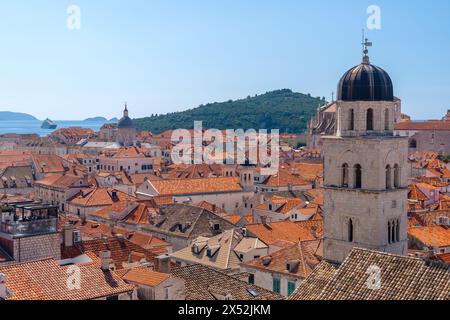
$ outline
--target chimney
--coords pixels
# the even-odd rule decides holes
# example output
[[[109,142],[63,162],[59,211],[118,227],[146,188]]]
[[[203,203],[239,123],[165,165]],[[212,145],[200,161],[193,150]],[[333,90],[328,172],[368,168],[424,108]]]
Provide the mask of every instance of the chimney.
[[[264,226],[267,226],[267,217],[265,216],[261,216],[260,218],[261,222]]]
[[[311,233],[314,238],[318,239],[317,228],[316,226],[312,226],[311,229]]]
[[[7,292],[6,283],[7,278],[5,274],[0,273],[0,300],[6,300],[7,296]]]
[[[171,271],[171,265],[170,258],[168,254],[162,254],[164,255],[157,256],[156,259],[157,260],[156,269],[155,271],[169,274]]]
[[[106,251],[106,250],[100,252],[101,267],[102,271],[106,272],[110,270],[111,252],[112,251]]]
[[[73,235],[74,229],[73,225],[69,224],[66,224],[63,229],[63,235],[64,247],[72,247],[74,243],[74,239]]]

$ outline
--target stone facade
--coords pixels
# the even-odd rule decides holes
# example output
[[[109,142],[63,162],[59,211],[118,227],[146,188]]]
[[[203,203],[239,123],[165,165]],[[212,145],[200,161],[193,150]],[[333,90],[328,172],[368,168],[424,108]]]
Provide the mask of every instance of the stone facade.
[[[324,255],[327,260],[341,263],[355,246],[390,253],[403,255],[407,253],[407,192],[409,169],[407,161],[408,147],[408,139],[393,136],[395,114],[398,107],[395,102],[377,101],[371,102],[359,101],[353,102],[337,101],[337,132],[335,136],[323,137],[324,177],[325,194],[324,211]]]

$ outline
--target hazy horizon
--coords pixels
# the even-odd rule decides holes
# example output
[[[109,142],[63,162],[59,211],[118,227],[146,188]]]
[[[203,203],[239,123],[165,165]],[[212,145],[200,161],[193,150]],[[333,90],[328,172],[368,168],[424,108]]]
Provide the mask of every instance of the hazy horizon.
[[[370,50],[371,62],[385,69],[392,77],[396,96],[402,99],[403,112],[417,119],[440,119],[450,107],[450,41],[450,22],[446,17],[450,8],[449,1],[380,1],[350,0],[285,1],[257,0],[211,1],[201,0],[189,2],[177,0],[88,1],[78,0],[73,3],[40,0],[33,3],[0,3],[0,32],[5,50],[1,50],[0,110],[26,113],[41,119],[81,120],[92,117],[121,118],[124,102],[128,102],[131,117],[136,118],[191,109],[203,104],[238,99],[284,88],[329,99],[344,71],[361,62],[361,29],[366,26],[368,5],[377,4],[381,9],[381,30],[367,30],[367,37],[375,44]],[[67,25],[67,9],[72,3],[81,8],[81,30],[68,30]]]

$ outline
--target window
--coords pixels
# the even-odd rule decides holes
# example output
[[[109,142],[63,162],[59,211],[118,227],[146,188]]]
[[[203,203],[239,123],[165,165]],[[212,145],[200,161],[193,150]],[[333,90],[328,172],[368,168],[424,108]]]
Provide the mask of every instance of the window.
[[[394,167],[394,186],[395,188],[399,188],[401,187],[400,178],[400,168],[398,164],[397,163]]]
[[[348,168],[349,168],[348,164],[344,164],[342,167],[342,187],[348,187],[349,185],[349,179]]]
[[[409,148],[414,149],[418,148],[417,147],[417,141],[415,139],[411,139],[409,143]]]
[[[170,300],[170,291],[171,287],[167,287],[163,290],[165,290],[165,300]]]
[[[386,167],[386,189],[391,189],[392,187],[391,183],[392,179],[391,171],[391,167],[392,166],[388,165]]]
[[[294,293],[295,289],[296,289],[295,287],[295,283],[293,282],[288,282],[288,286],[287,291],[288,289],[287,293],[289,297],[292,293]]]
[[[273,282],[273,292],[280,294],[280,279],[275,279],[274,277]]]
[[[374,116],[373,112],[373,108],[372,110],[371,108],[367,110],[366,123],[367,121],[366,125],[367,131],[373,131],[374,129],[373,116]]]
[[[270,204],[269,203],[268,208],[271,212],[273,210],[273,206],[274,205]]]
[[[392,242],[391,233],[390,229],[391,231],[391,222],[388,222],[388,243],[391,244]]]
[[[391,225],[391,239],[392,243],[395,243],[396,241],[396,236],[395,232],[396,228],[396,224],[394,220]]]
[[[385,129],[386,131],[390,129],[390,122],[389,109],[385,109]]]
[[[349,242],[353,242],[354,240],[354,229],[353,220],[351,219],[349,219],[348,224],[348,240]]]
[[[250,284],[254,284],[255,282],[255,275],[254,274],[250,274],[249,277],[249,281],[248,279],[249,283]]]
[[[354,168],[354,185],[355,189],[361,189],[362,187],[362,169],[361,165],[357,164]]]
[[[354,109],[350,109],[349,114],[349,130],[351,131],[355,130],[355,120]]]
[[[396,227],[396,241],[399,242],[400,240],[400,225],[399,220],[397,220]]]
[[[105,299],[107,300],[114,301],[119,300],[119,298],[116,294],[115,296],[110,296]]]

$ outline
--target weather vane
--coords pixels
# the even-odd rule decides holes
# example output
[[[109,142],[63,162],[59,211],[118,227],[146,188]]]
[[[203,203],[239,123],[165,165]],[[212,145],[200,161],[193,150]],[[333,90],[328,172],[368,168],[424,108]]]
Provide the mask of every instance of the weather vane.
[[[365,33],[363,28],[362,37],[362,42],[363,52],[364,56],[363,59],[365,63],[369,63],[368,56],[369,51],[368,48],[373,46],[373,43],[368,41],[368,38],[365,37]]]

